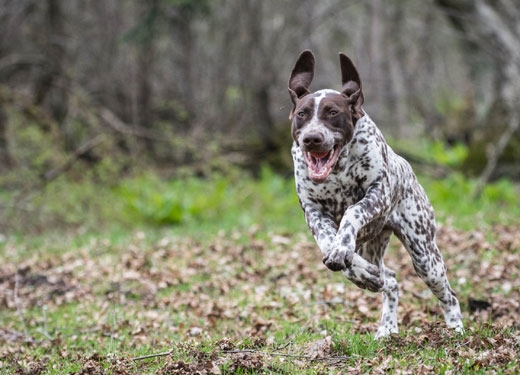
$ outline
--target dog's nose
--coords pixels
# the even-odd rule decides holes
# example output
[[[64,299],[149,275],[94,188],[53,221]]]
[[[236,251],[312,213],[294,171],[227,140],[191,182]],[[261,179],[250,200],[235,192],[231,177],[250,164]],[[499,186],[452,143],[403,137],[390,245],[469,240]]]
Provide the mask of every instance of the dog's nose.
[[[302,140],[305,146],[309,148],[320,146],[322,145],[324,141],[324,137],[321,133],[317,132],[312,132],[305,135]]]

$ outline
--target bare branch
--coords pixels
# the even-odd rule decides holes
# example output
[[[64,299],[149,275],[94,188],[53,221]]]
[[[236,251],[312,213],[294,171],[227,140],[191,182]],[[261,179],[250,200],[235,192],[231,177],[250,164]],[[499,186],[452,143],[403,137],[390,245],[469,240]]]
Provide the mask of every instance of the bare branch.
[[[166,137],[161,137],[153,132],[145,128],[134,125],[129,125],[124,122],[110,110],[104,107],[99,110],[99,115],[102,120],[114,130],[122,134],[135,136],[141,138],[148,139],[156,141],[167,141]]]
[[[252,353],[261,354],[269,356],[285,357],[290,358],[300,359],[310,361],[323,361],[325,362],[334,361],[335,363],[347,360],[350,358],[347,356],[329,356],[325,357],[313,358],[310,356],[302,355],[271,352],[264,351],[252,349],[234,349],[232,350],[224,350],[220,352],[223,354],[231,354]],[[152,354],[131,358],[132,361],[136,361],[153,358],[167,356],[171,355],[174,352],[172,351],[165,352]]]
[[[72,155],[61,165],[49,171],[44,174],[44,180],[45,184],[49,183],[58,177],[63,173],[69,169],[80,157],[88,152],[92,149],[100,144],[104,141],[104,134],[100,134],[95,137],[89,140],[76,149]]]
[[[174,352],[172,351],[167,351],[169,352],[165,352],[153,354],[147,355],[131,358],[132,361],[137,361],[152,358],[167,356],[172,354]]]

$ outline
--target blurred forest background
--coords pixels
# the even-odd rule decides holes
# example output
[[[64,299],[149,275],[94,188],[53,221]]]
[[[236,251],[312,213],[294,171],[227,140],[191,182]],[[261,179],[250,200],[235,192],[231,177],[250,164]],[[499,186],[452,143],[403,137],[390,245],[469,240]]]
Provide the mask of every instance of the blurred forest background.
[[[510,0],[321,0],[102,0],[0,0],[0,226],[0,232],[40,229],[85,221],[84,214],[100,195],[100,185],[114,189],[131,202],[138,188],[120,187],[124,179],[148,173],[147,177],[130,183],[136,186],[154,176],[177,179],[243,173],[258,177],[268,169],[278,176],[291,176],[288,77],[297,55],[306,47],[313,50],[317,58],[317,72],[313,88],[339,88],[340,78],[338,52],[343,51],[357,63],[364,86],[365,108],[398,152],[432,175],[443,177],[453,169],[479,180],[475,188],[477,196],[487,182],[505,177],[512,181],[520,179],[520,135],[518,131],[520,94],[520,3]],[[180,220],[179,202],[173,197],[164,222]],[[62,207],[63,213],[50,215],[49,200],[52,196]],[[456,162],[435,165],[455,150]],[[227,184],[214,187],[222,199]],[[165,204],[164,197],[151,207],[160,210]],[[201,207],[212,202],[197,203]]]

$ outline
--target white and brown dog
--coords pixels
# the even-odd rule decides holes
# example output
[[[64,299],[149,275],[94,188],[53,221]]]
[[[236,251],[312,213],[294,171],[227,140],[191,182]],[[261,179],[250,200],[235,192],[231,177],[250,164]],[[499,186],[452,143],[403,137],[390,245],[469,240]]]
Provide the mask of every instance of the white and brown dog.
[[[309,88],[314,75],[315,60],[311,51],[306,50],[301,53],[292,71],[289,81],[289,93],[294,106],[291,112],[293,144],[292,151],[298,197],[308,225],[322,253],[324,264],[333,271],[340,271],[359,287],[383,294],[383,312],[376,338],[381,338],[397,332],[398,284],[394,272],[385,267],[383,260],[392,232],[396,235],[409,252],[416,272],[439,300],[448,326],[460,332],[463,328],[459,303],[447,280],[445,264],[436,244],[436,229],[433,208],[409,164],[389,147],[380,131],[362,108],[364,98],[358,72],[350,59],[344,54],[339,54],[342,77],[342,92],[326,89],[312,93]]]

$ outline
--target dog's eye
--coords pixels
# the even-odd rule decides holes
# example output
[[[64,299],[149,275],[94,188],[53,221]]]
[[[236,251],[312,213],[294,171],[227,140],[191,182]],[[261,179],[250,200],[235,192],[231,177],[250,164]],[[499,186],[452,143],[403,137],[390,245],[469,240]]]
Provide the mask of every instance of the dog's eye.
[[[305,118],[306,115],[304,111],[299,111],[297,114],[298,117],[301,118]]]
[[[336,116],[338,113],[338,111],[334,110],[330,110],[329,112],[329,116],[332,117]]]

